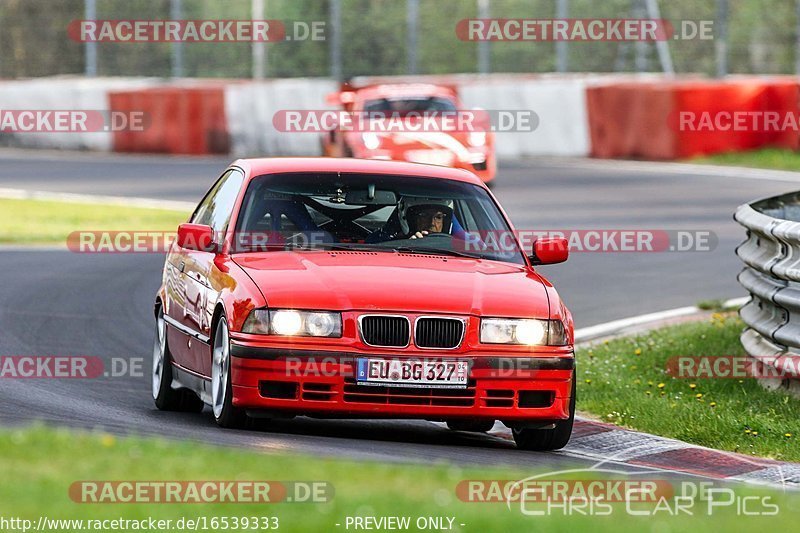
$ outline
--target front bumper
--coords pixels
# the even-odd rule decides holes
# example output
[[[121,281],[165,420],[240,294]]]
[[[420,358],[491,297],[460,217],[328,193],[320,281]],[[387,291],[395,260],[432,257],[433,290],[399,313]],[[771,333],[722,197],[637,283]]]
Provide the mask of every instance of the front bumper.
[[[504,355],[428,354],[411,356],[471,360],[468,388],[419,388],[358,385],[355,380],[355,361],[356,357],[387,358],[402,358],[410,355],[357,352],[352,350],[340,351],[299,350],[288,348],[276,348],[232,343],[231,376],[234,405],[245,410],[333,417],[454,419],[491,419],[507,421],[539,421],[547,423],[568,418],[575,357],[572,352],[555,355]]]

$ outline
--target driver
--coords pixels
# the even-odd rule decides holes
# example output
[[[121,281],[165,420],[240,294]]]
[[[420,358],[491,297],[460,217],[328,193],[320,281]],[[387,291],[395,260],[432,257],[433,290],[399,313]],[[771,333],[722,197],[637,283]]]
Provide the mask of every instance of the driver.
[[[402,232],[411,239],[417,239],[433,233],[441,233],[450,234],[452,229],[453,201],[444,199],[430,198],[411,198],[403,197],[398,206],[398,214]]]

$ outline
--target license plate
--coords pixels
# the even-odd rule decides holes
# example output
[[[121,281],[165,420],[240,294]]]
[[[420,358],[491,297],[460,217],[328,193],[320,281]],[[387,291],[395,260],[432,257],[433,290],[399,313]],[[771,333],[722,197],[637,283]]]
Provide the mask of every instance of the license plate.
[[[358,358],[356,380],[359,385],[388,386],[416,387],[463,388],[467,387],[469,368],[468,360],[429,360],[411,359],[407,360]]]

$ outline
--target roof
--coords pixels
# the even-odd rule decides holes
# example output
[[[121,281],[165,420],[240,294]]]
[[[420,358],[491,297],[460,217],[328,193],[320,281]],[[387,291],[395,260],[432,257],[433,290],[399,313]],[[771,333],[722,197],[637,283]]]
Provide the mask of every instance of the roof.
[[[482,185],[484,184],[478,177],[466,170],[440,166],[394,161],[366,159],[319,157],[276,157],[274,158],[240,159],[232,164],[241,167],[253,176],[268,174],[298,172],[327,172],[364,173],[436,178],[452,180]]]

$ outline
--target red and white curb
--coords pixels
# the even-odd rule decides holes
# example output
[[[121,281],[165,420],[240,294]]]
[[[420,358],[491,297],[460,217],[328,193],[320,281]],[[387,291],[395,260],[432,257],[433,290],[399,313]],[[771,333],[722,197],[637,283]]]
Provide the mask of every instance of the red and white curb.
[[[575,341],[578,345],[609,336],[621,335],[640,326],[647,326],[647,330],[657,326],[663,321],[693,315],[704,311],[696,306],[687,306],[617,320],[593,326],[582,328],[575,330]],[[749,301],[750,297],[741,297],[726,300],[722,304],[723,309],[738,309]]]
[[[628,465],[672,473],[680,473],[714,479],[774,486],[786,489],[800,489],[800,463],[784,462],[707,448],[672,439],[626,429],[614,425],[576,417],[571,440],[561,453],[576,457],[593,459],[599,462]],[[578,345],[597,339],[624,334],[641,328],[651,329],[668,320],[698,313],[703,310],[693,306],[642,315],[576,330],[575,337]],[[488,434],[508,440],[514,440],[511,431],[499,421]],[[724,308],[738,308],[750,299],[745,297],[728,300],[722,304]]]
[[[560,453],[576,457],[593,459],[599,462],[627,465],[672,473],[682,473],[706,478],[774,486],[789,489],[800,489],[800,464],[777,461],[706,448],[671,439],[625,429],[609,424],[579,418],[575,420],[571,441]],[[498,422],[488,434],[512,441],[511,431]]]

